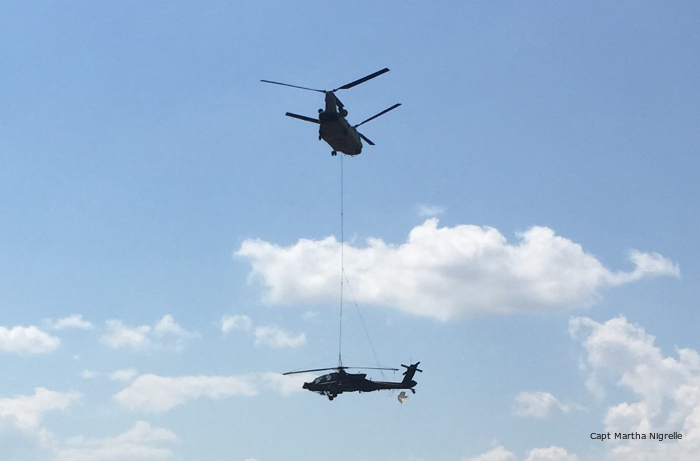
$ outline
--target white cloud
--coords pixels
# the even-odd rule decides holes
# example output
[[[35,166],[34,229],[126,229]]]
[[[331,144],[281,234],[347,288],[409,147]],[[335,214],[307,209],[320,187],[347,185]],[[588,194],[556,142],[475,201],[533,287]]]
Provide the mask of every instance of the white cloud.
[[[111,380],[119,381],[124,382],[129,382],[138,374],[136,369],[132,368],[127,369],[123,369],[117,370],[110,374],[109,376]]]
[[[529,416],[542,419],[551,416],[557,412],[567,413],[571,410],[571,406],[561,402],[554,396],[547,392],[522,392],[515,397],[515,405],[516,403],[515,414],[524,418]]]
[[[22,429],[36,429],[38,426],[43,414],[48,411],[65,409],[79,398],[80,394],[73,392],[55,392],[42,387],[36,387],[33,395],[21,395],[10,398],[0,398],[0,418],[10,418],[16,426]]]
[[[290,347],[298,347],[306,343],[306,337],[304,333],[299,334],[295,336],[274,325],[256,327],[254,333],[256,345],[263,345],[275,348]]]
[[[275,348],[290,347],[298,347],[306,343],[306,337],[304,333],[295,335],[275,325],[259,326],[253,328],[253,322],[250,317],[243,315],[223,315],[221,321],[221,329],[225,334],[234,329],[240,329],[250,333],[255,337],[255,346],[266,346]]]
[[[204,397],[215,399],[237,396],[251,396],[257,394],[257,389],[249,377],[241,376],[195,376],[165,377],[152,374],[140,375],[126,388],[115,395],[115,399],[122,405],[130,409],[158,412],[165,412],[188,401]]]
[[[503,446],[499,446],[479,456],[473,458],[469,458],[462,461],[516,461],[516,456],[511,452],[502,447]]]
[[[70,328],[81,329],[87,330],[93,328],[93,324],[90,322],[83,319],[82,315],[75,314],[55,321],[55,322],[50,319],[45,319],[46,323],[48,324],[50,329],[57,330],[62,330]]]
[[[525,461],[579,461],[579,457],[574,454],[569,454],[564,448],[552,446],[547,448],[537,448],[529,451],[528,455]]]
[[[245,315],[224,315],[221,319],[221,328],[222,332],[226,334],[233,329],[241,329],[247,331],[249,331],[252,326],[252,319]]]
[[[165,347],[176,350],[183,349],[186,340],[198,336],[198,334],[186,330],[179,325],[170,314],[167,314],[152,327],[148,325],[143,325],[134,327],[126,326],[119,320],[114,319],[106,321],[107,331],[101,338],[103,343],[114,349],[127,348],[138,351],[147,349],[150,347]]]
[[[143,421],[137,421],[133,428],[122,434],[111,438],[87,439],[83,437],[75,437],[68,440],[65,445],[57,449],[57,455],[54,461],[93,461],[162,460],[174,458],[174,454],[169,445],[179,440],[175,434],[167,429],[155,428]]]
[[[242,375],[220,376],[189,376],[169,377],[147,374],[139,376],[127,387],[114,396],[115,400],[122,405],[132,410],[158,412],[165,412],[175,407],[200,398],[219,399],[241,396],[250,397],[258,395],[260,388],[266,388],[276,393],[286,396],[299,392],[303,392],[302,383],[316,377],[310,374],[302,374],[286,376],[276,372],[261,372]]]
[[[32,325],[27,327],[23,326],[15,326],[9,329],[0,325],[0,351],[22,354],[46,354],[55,350],[60,344],[60,339],[50,335],[35,326]]]
[[[419,204],[417,205],[419,217],[435,217],[445,212],[444,208],[439,206],[433,205]]]
[[[564,448],[552,446],[547,448],[536,448],[529,451],[524,461],[580,461],[576,455],[568,453]],[[463,461],[518,461],[515,454],[507,450],[503,446],[499,446],[481,455]]]
[[[465,225],[438,228],[438,219],[430,219],[411,230],[406,244],[390,245],[379,239],[368,239],[366,248],[346,244],[344,252],[346,273],[353,286],[353,292],[359,302],[397,308],[406,313],[445,320],[476,315],[555,312],[563,312],[590,305],[599,298],[601,290],[649,276],[679,275],[678,267],[660,255],[632,251],[629,259],[636,267],[630,272],[615,272],[608,269],[595,257],[583,251],[582,247],[544,227],[534,227],[519,235],[519,243],[511,244],[494,228]],[[319,241],[302,239],[292,246],[283,247],[260,240],[245,240],[236,254],[252,263],[251,279],[261,279],[267,290],[262,300],[270,304],[293,304],[324,303],[336,300],[340,253],[340,243],[332,236]]]
[[[86,379],[90,379],[94,378],[98,376],[98,374],[97,372],[85,369],[80,374],[81,378]]]
[[[302,385],[306,382],[313,380],[316,376],[309,373],[302,373],[291,375],[283,375],[279,373],[272,372],[258,373],[258,376],[265,386],[274,391],[285,396],[304,391]]]
[[[570,320],[570,331],[573,337],[580,340],[586,352],[582,366],[593,389],[604,390],[609,383],[629,389],[636,400],[629,402],[621,402],[608,408],[604,422],[606,431],[628,433],[633,432],[646,433],[647,437],[650,432],[680,432],[684,437],[679,441],[667,441],[659,443],[622,442],[610,448],[608,459],[619,461],[662,461],[672,459],[676,461],[695,461],[700,450],[700,354],[691,349],[679,349],[676,357],[664,356],[661,351],[654,343],[655,339],[640,326],[630,323],[623,317],[618,317],[601,324],[589,318],[575,318]]]
[[[142,350],[150,346],[151,342],[148,336],[151,330],[151,326],[145,325],[134,327],[129,327],[125,325],[119,320],[112,319],[106,321],[107,331],[102,337],[102,342],[114,349],[122,348],[126,347],[135,350]]]

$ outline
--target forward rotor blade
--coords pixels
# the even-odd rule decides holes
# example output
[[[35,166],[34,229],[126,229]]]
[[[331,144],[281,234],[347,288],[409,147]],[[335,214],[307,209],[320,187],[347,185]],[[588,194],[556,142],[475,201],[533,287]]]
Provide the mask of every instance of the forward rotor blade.
[[[309,117],[288,112],[284,114],[286,115],[286,116],[294,118],[313,123],[320,124],[320,120]]]
[[[402,105],[400,104],[402,103],[398,103],[394,105],[369,118],[365,120],[354,126],[356,128],[392,110]]]
[[[311,88],[295,85],[284,83],[266,80],[261,80],[261,82],[280,85],[285,86],[301,89],[318,92],[325,93],[325,92],[326,91],[317,89]]]
[[[370,145],[374,146],[375,145],[372,141],[362,134],[363,133],[358,132],[358,135],[366,142]]]
[[[389,71],[388,67],[369,75],[359,79],[347,84],[333,90],[332,91],[334,92],[341,89],[348,89],[365,82]]]

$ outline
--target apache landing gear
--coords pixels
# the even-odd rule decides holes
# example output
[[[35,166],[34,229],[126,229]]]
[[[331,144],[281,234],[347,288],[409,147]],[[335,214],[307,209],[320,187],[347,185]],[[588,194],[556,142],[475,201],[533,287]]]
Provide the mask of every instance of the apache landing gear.
[[[337,150],[336,152],[335,150],[331,152],[331,156],[336,156],[337,154]]]

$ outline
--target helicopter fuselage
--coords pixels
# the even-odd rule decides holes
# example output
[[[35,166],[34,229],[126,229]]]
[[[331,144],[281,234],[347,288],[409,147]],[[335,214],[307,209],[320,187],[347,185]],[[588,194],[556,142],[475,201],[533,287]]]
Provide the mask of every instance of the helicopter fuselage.
[[[347,121],[341,114],[335,111],[326,111],[319,112],[319,120],[320,124],[319,133],[319,137],[328,143],[332,148],[334,152],[340,152],[352,156],[361,154],[363,146],[359,135],[356,129],[351,125]]]
[[[404,373],[404,378],[401,382],[374,381],[367,378],[365,373],[348,373],[343,370],[322,375],[309,382],[303,384],[303,388],[326,396],[332,401],[338,395],[344,392],[369,392],[381,390],[402,389],[408,389],[415,393],[414,387],[418,384],[413,379],[418,363],[407,367],[407,372]]]
[[[355,125],[350,125],[346,119],[347,113],[342,103],[335,94],[336,91],[349,89],[385,73],[389,71],[388,67],[378,71],[332,90],[324,90],[268,80],[260,80],[263,82],[317,92],[324,93],[325,97],[325,109],[319,109],[319,118],[313,118],[289,112],[284,115],[308,122],[319,124],[319,140],[323,139],[333,148],[332,155],[336,156],[338,152],[353,156],[361,154],[363,140],[370,145],[375,144],[361,133],[357,131],[358,127],[402,105],[398,103]]]

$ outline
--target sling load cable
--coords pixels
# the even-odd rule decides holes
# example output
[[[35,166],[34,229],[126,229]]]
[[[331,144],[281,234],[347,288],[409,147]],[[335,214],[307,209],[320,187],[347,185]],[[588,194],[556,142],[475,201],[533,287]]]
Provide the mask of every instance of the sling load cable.
[[[344,193],[343,186],[344,179],[343,174],[343,159],[344,155],[341,154],[340,159],[340,210],[341,232],[341,269],[340,292],[339,339],[338,368],[342,367],[342,358],[341,354],[342,348],[342,333],[343,299],[344,271],[344,216],[343,193]]]
[[[343,301],[344,281],[347,281],[349,289],[359,316],[366,336],[378,367],[381,367],[378,357],[360,310],[346,274],[344,270],[344,183],[343,160],[344,156],[340,157],[340,200],[341,236],[341,269],[340,296],[339,337],[339,344],[338,367],[342,367],[342,331]],[[380,373],[384,376],[383,369]]]

